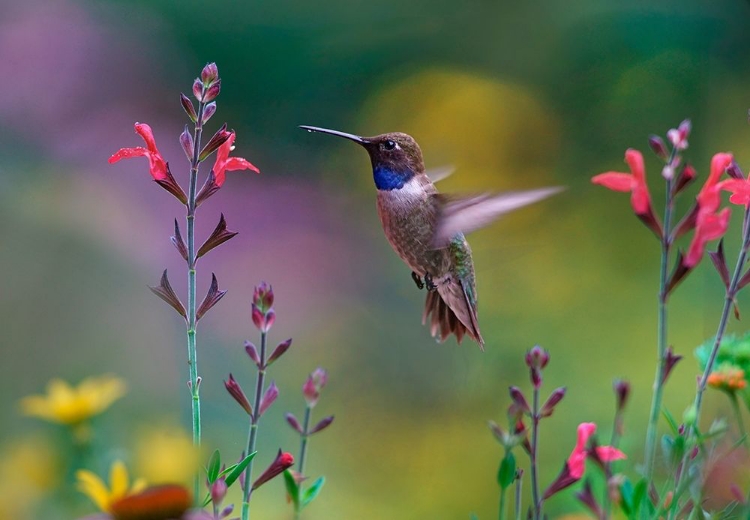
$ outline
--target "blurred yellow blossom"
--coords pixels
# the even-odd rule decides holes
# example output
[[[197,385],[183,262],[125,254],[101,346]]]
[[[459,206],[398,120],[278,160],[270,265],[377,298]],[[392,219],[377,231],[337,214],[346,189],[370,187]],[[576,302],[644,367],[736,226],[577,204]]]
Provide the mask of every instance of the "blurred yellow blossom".
[[[110,512],[113,503],[124,497],[138,493],[147,487],[144,479],[139,479],[135,481],[131,488],[128,472],[123,462],[118,460],[113,463],[110,469],[109,482],[110,487],[108,488],[105,482],[92,472],[87,470],[80,470],[76,471],[77,489],[90,498],[101,511]]]
[[[23,398],[20,403],[22,411],[25,415],[38,417],[53,422],[70,425],[78,424],[105,411],[111,404],[123,396],[127,389],[125,381],[120,378],[110,375],[86,378],[77,387],[73,387],[61,379],[53,379],[48,383],[46,395],[34,395]]]
[[[134,449],[134,466],[139,474],[153,484],[166,483],[189,483],[200,466],[200,456],[198,450],[193,446],[191,437],[184,429],[174,426],[161,426],[163,427],[144,429],[139,434]]]
[[[0,453],[0,518],[31,518],[34,505],[48,492],[57,485],[61,471],[60,462],[52,446],[43,437],[29,436],[22,440],[18,440],[3,447]]]

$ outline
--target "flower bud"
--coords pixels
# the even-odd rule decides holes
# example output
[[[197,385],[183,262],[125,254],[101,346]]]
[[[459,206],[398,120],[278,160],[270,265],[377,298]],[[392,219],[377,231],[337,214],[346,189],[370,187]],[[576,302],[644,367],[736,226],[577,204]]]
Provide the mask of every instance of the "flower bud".
[[[231,372],[228,380],[224,382],[226,388],[229,393],[248,414],[248,415],[252,415],[253,411],[250,403],[240,386],[234,378]]]
[[[293,457],[290,453],[279,451],[277,457],[252,485],[252,490],[256,489],[266,482],[275,477],[293,465],[294,461]]]
[[[510,386],[509,389],[509,393],[511,398],[517,409],[528,415],[531,413],[527,402],[521,390],[516,386]]]
[[[254,288],[253,297],[253,303],[264,313],[272,308],[274,301],[274,295],[272,286],[263,281],[262,283]]]
[[[219,78],[218,73],[218,69],[216,63],[212,62],[205,65],[201,72],[201,79],[204,85],[207,87],[209,86]]]
[[[291,413],[286,413],[285,418],[288,424],[296,431],[300,434],[304,433],[302,428],[299,422],[296,417]]]
[[[221,86],[221,79],[217,79],[210,87],[208,87],[204,94],[203,99],[204,102],[208,102],[212,101],[219,95]]]
[[[212,102],[207,104],[204,108],[202,118],[202,123],[206,123],[215,113],[217,108],[216,102]]]
[[[217,507],[221,504],[226,495],[228,488],[225,478],[222,477],[213,482],[210,487],[210,493],[213,504]]]
[[[195,98],[199,101],[203,101],[203,85],[200,79],[196,78],[194,81],[192,89],[193,94]]]
[[[544,369],[549,361],[549,352],[537,345],[536,345],[527,352],[525,359],[526,363],[529,368]]]
[[[277,398],[279,394],[279,390],[273,381],[272,381],[262,398],[259,408],[259,416],[262,416],[266,410],[270,407]]]
[[[736,161],[732,161],[732,162],[726,170],[727,173],[730,177],[741,180],[744,180],[744,174],[739,166]]]
[[[552,415],[557,404],[562,400],[565,395],[566,391],[566,387],[559,387],[553,391],[547,400],[542,407],[541,412],[541,417],[548,417]]]
[[[327,381],[327,372],[321,368],[317,368],[314,372],[309,375],[302,388],[303,395],[309,407],[314,407],[316,404],[321,390],[325,385]]]
[[[649,146],[656,155],[662,160],[666,161],[669,155],[665,144],[663,140],[659,136],[655,135],[649,135],[648,142]]]
[[[266,365],[268,366],[270,365],[284,354],[288,350],[292,342],[291,338],[279,344],[274,350],[269,357]]]
[[[188,126],[186,125],[183,132],[180,135],[179,140],[188,160],[188,161],[192,163],[194,150],[192,134],[188,131]]]
[[[245,350],[248,355],[255,364],[260,368],[260,359],[256,348],[254,344],[246,340],[245,345]]]
[[[334,420],[334,416],[327,416],[321,420],[310,430],[309,434],[311,435],[317,433],[330,426]]]
[[[616,397],[616,409],[618,413],[623,411],[628,399],[630,391],[630,385],[626,380],[616,379],[613,384],[614,389]]]
[[[180,96],[181,105],[188,116],[193,123],[197,122],[197,115],[194,106],[192,102],[188,97],[181,93]]]

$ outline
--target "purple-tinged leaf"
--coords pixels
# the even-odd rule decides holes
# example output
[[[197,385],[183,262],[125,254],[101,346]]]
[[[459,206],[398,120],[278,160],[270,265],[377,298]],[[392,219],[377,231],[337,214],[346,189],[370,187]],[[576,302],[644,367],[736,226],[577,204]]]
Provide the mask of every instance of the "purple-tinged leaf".
[[[587,478],[584,484],[583,490],[577,493],[576,497],[594,514],[596,518],[605,518],[604,512],[600,505],[597,502],[593,494],[590,482]]]
[[[249,341],[245,341],[245,349],[248,355],[258,368],[260,368],[260,359],[256,348],[254,344]]]
[[[677,286],[690,272],[692,268],[685,265],[684,261],[684,257],[681,251],[679,251],[677,260],[674,268],[668,280],[666,287],[666,292],[665,297],[669,295]]]
[[[675,195],[681,192],[695,180],[697,174],[693,166],[688,163],[682,169],[674,185],[673,194]]]
[[[149,286],[149,289],[156,295],[168,304],[180,314],[183,318],[187,319],[186,311],[184,306],[170,285],[167,274],[167,270],[164,270],[160,281],[160,285],[155,287]]]
[[[206,105],[203,112],[202,119],[202,123],[206,123],[215,113],[217,108],[216,102],[211,102]]]
[[[212,170],[206,180],[196,197],[196,207],[200,206],[200,204],[206,200],[220,189],[220,186],[216,182],[216,178],[214,172]]]
[[[670,346],[666,349],[661,379],[661,383],[665,384],[667,379],[678,362],[683,359],[683,356],[675,354],[672,346]]]
[[[199,249],[196,257],[199,258],[208,252],[237,235],[237,232],[229,231],[227,229],[225,217],[222,212],[218,225],[209,237]]]
[[[673,241],[691,231],[695,229],[699,207],[696,202],[691,209],[675,227],[671,237]]]
[[[513,403],[517,405],[518,409],[522,410],[524,414],[530,415],[530,408],[524,395],[520,388],[516,386],[509,386],[509,393]]]
[[[248,415],[252,416],[253,412],[252,406],[249,401],[246,395],[243,391],[238,382],[234,379],[232,374],[230,372],[228,380],[224,382],[225,387],[228,392],[247,413]]]
[[[665,161],[666,161],[669,155],[665,144],[662,138],[656,135],[649,135],[648,142],[649,146],[656,156]]]
[[[186,155],[188,162],[192,163],[194,150],[193,139],[192,135],[189,130],[186,124],[183,131],[180,135],[179,140],[182,148]]]
[[[209,157],[214,152],[231,137],[232,133],[227,130],[227,125],[225,122],[220,129],[213,135],[209,141],[200,152],[199,157],[199,161],[203,161]]]
[[[219,290],[217,278],[214,273],[212,273],[212,279],[210,287],[204,299],[196,311],[196,320],[198,320],[220,300],[221,300],[226,293],[226,290]]]
[[[304,432],[297,418],[291,413],[285,413],[285,419],[290,426],[301,435],[305,433]]]
[[[174,234],[171,238],[171,241],[183,259],[187,262],[188,260],[188,251],[185,243],[182,237],[177,219],[175,219],[175,229]]]
[[[183,205],[187,205],[187,197],[186,195],[171,173],[168,162],[166,168],[165,178],[156,180],[154,181],[180,201]]]
[[[221,87],[221,79],[217,79],[216,81],[212,83],[210,87],[206,91],[204,97],[204,102],[208,102],[212,101],[219,95]]]
[[[721,279],[727,290],[730,284],[730,277],[723,249],[723,238],[718,245],[717,251],[708,253],[709,256]]]
[[[557,404],[562,400],[565,395],[566,391],[566,387],[559,387],[553,391],[547,400],[544,404],[541,409],[541,417],[548,417],[552,415]]]
[[[334,420],[334,416],[327,416],[320,421],[310,430],[309,434],[311,435],[317,433],[330,426]]]

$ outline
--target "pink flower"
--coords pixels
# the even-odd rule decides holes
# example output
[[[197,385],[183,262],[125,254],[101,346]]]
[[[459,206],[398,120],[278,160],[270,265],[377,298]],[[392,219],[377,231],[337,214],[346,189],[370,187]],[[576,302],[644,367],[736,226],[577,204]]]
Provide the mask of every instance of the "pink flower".
[[[592,178],[592,182],[615,191],[626,192],[631,192],[631,205],[637,215],[648,215],[651,211],[651,199],[645,179],[645,169],[643,156],[639,151],[632,149],[628,149],[625,154],[625,159],[630,168],[631,173],[607,172],[597,175]]]
[[[587,445],[590,438],[596,431],[596,423],[583,423],[578,426],[578,437],[576,445],[573,451],[567,460],[566,464],[570,475],[573,479],[578,480],[583,476],[585,468],[585,460],[590,453]],[[609,446],[598,446],[595,448],[597,457],[604,462],[607,462],[626,458],[625,454],[616,448]]]
[[[225,171],[232,171],[248,169],[260,174],[259,169],[243,158],[237,157],[229,157],[229,154],[232,150],[236,135],[233,131],[230,136],[218,149],[214,165],[212,170],[215,178],[215,182],[218,187],[222,186],[225,180]]]
[[[149,169],[151,175],[155,181],[163,181],[168,180],[168,176],[167,163],[162,157],[156,146],[152,130],[148,124],[136,123],[135,130],[145,141],[147,148],[140,147],[128,148],[123,148],[119,150],[109,158],[108,163],[113,164],[124,158],[128,158],[146,156],[149,161]]]
[[[688,268],[696,266],[700,261],[704,253],[707,242],[720,238],[727,231],[730,215],[730,210],[726,208],[716,214],[721,203],[720,190],[724,188],[725,184],[732,182],[746,183],[747,181],[730,180],[719,182],[721,176],[732,163],[733,155],[726,153],[718,153],[712,158],[709,176],[697,197],[698,213],[697,211],[695,232],[687,253],[683,261],[683,265]]]

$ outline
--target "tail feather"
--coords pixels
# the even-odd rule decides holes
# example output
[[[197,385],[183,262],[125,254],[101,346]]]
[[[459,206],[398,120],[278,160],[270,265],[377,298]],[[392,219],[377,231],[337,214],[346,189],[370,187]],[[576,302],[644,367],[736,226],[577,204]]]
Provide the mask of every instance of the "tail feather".
[[[479,330],[475,308],[471,303],[462,283],[458,280],[449,280],[445,283],[439,284],[437,290],[429,291],[426,298],[422,321],[425,325],[429,319],[430,334],[442,342],[451,334],[455,334],[458,344],[466,334],[479,344],[480,348],[484,349],[484,341]]]

